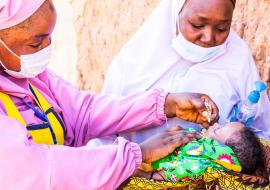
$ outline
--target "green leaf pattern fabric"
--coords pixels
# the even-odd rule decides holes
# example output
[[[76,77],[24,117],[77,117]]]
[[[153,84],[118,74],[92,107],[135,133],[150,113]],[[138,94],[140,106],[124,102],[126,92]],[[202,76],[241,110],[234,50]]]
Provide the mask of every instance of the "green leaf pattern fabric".
[[[168,181],[183,181],[188,178],[193,179],[199,176],[205,172],[209,168],[216,170],[223,170],[227,171],[229,170],[241,172],[241,168],[240,164],[234,152],[231,148],[220,143],[219,142],[207,137],[204,137],[196,141],[193,141],[186,145],[182,147],[176,149],[173,153],[166,157],[151,164],[155,170],[163,170],[165,174]]]

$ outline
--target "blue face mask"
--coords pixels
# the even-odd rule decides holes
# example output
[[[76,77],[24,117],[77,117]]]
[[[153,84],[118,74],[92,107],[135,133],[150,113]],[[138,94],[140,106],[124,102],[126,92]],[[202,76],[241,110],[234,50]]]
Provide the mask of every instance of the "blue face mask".
[[[205,48],[197,45],[188,41],[181,33],[179,27],[179,26],[177,23],[179,33],[177,37],[175,37],[172,41],[172,46],[177,53],[185,59],[192,62],[197,63],[203,62],[209,60],[218,56],[222,54],[226,51],[226,47],[227,43],[226,42],[221,45],[209,48]]]

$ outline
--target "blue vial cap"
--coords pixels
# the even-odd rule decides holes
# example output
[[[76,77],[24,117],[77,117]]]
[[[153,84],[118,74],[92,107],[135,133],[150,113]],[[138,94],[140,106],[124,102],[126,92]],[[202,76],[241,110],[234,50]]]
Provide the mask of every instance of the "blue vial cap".
[[[255,84],[256,90],[253,91],[249,94],[248,99],[252,104],[256,104],[259,101],[260,97],[260,92],[262,92],[266,90],[267,88],[266,84],[260,81],[259,81],[255,82]]]
[[[256,82],[255,83],[256,91],[262,92],[266,90],[267,89],[267,85],[263,82],[262,81],[258,81]]]

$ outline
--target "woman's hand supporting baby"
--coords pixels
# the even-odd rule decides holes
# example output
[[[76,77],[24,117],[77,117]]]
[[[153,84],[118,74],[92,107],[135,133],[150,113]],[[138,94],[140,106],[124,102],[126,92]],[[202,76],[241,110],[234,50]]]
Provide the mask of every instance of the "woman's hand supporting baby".
[[[208,127],[217,121],[218,121],[219,117],[219,112],[218,108],[215,103],[214,103],[210,97],[204,94],[194,93],[172,93],[167,96],[165,104],[165,113],[168,118],[175,117],[188,121],[200,124],[207,128]]]
[[[173,152],[176,148],[184,145],[194,140],[201,138],[201,134],[197,132],[193,131],[191,132],[185,131],[180,127],[174,127],[172,128],[167,130],[156,135],[140,144],[141,149],[142,153],[142,161],[145,163],[151,163],[164,157]]]

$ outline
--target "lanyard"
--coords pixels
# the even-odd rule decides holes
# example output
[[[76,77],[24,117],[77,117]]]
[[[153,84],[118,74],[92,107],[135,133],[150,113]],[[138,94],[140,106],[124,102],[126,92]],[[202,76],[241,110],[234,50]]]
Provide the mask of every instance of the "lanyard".
[[[32,135],[34,141],[39,144],[44,144],[53,145],[57,144],[62,145],[64,144],[65,135],[65,131],[64,124],[59,115],[55,112],[53,108],[50,104],[38,90],[36,87],[29,83],[30,89],[34,97],[36,104],[39,108],[37,108],[29,103],[24,100],[26,99],[21,99],[24,104],[30,108],[34,112],[35,116],[39,118],[43,123],[38,125],[28,126],[27,125],[21,114],[14,103],[9,95],[2,92],[0,92],[0,100],[3,104],[5,108],[6,112],[9,117],[17,120],[21,122],[21,124],[25,126],[30,134]]]
[[[40,111],[30,104],[23,99],[22,100],[29,108],[33,110],[36,116],[44,122],[48,122],[48,121],[45,115],[43,115],[45,114],[40,112]]]
[[[54,132],[50,122],[49,121],[46,115],[45,114],[40,112],[40,111],[30,104],[23,99],[22,100],[29,108],[33,110],[35,115],[44,122],[48,124],[51,134],[53,134],[53,143],[56,144],[57,144],[57,140],[56,140]],[[34,96],[36,97],[35,93]]]

